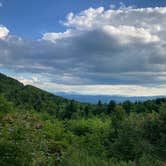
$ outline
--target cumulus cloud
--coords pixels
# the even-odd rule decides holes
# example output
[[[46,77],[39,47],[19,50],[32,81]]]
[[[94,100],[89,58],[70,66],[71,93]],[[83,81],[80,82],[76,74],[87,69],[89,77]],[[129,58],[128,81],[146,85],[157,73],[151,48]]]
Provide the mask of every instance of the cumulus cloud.
[[[78,14],[70,13],[66,16],[66,21],[63,22],[66,27],[66,32],[48,32],[44,34],[41,39],[35,40],[28,40],[9,35],[9,30],[4,27],[0,26],[0,67],[6,68],[20,72],[37,73],[48,79],[50,83],[69,84],[73,86],[110,84],[119,86],[126,85],[137,86],[156,87],[159,85],[165,85],[166,79],[166,7],[146,8],[136,8],[122,6],[120,9],[114,10],[113,7],[106,11],[102,6],[96,9],[92,8],[83,11]]]
[[[57,32],[59,33],[54,32],[50,33],[44,33],[42,38],[45,40],[51,41],[54,42],[59,39],[62,39],[70,37],[73,35],[71,30],[68,30],[64,32]]]
[[[0,39],[4,39],[9,33],[9,30],[5,27],[1,25],[0,26]]]

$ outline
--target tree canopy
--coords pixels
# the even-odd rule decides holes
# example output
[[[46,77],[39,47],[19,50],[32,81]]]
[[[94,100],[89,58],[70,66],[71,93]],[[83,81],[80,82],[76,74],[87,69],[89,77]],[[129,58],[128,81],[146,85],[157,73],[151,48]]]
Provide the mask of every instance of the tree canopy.
[[[166,98],[133,103],[128,101],[118,104],[112,100],[107,104],[100,101],[96,104],[81,103],[73,100],[69,100],[49,93],[32,86],[25,86],[17,81],[0,74],[0,165],[5,166],[20,166],[24,165],[31,166],[36,166],[40,165],[45,166],[49,165],[52,166],[75,166],[79,165],[84,166],[132,166],[166,166],[166,156],[165,152],[166,148]]]

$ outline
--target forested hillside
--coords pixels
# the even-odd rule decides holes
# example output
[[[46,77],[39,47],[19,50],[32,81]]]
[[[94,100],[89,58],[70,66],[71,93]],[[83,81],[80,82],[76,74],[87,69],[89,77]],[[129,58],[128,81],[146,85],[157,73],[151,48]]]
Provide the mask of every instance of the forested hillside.
[[[100,101],[96,105],[90,104],[84,104],[56,96],[32,86],[25,86],[17,81],[4,75],[0,74],[0,166],[59,166],[133,166],[166,166],[166,99],[164,98],[142,102],[137,102],[133,103],[128,101],[118,104],[111,100],[109,104],[105,104]]]

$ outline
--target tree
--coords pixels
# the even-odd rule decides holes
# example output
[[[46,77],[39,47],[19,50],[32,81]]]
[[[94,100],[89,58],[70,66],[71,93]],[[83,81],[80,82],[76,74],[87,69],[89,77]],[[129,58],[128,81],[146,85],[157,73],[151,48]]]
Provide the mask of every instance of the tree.
[[[125,101],[124,101],[122,105],[125,110],[129,113],[130,112],[132,107],[132,103],[128,100],[127,100]]]
[[[94,115],[101,114],[103,111],[104,113],[103,109],[103,105],[101,101],[102,100],[99,100],[94,113],[96,114]]]
[[[0,95],[0,112],[8,112],[12,110],[12,105],[9,101],[8,103],[7,100],[3,97],[5,96]]]
[[[71,119],[73,114],[76,112],[77,112],[77,108],[76,104],[74,100],[71,100],[69,104],[67,105],[65,113],[65,118],[67,118]]]
[[[85,106],[84,111],[84,115],[86,118],[89,114],[90,110],[88,106]]]
[[[108,115],[109,114],[115,111],[116,104],[115,101],[111,100],[108,105],[107,110]]]

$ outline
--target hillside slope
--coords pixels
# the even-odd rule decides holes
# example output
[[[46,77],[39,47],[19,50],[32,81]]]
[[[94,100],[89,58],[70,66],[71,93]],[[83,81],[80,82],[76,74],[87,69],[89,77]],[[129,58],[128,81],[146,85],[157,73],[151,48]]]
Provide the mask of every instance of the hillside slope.
[[[5,75],[0,73],[0,93],[6,93],[4,94],[9,93],[18,89],[20,89],[24,87],[24,85],[18,81]]]
[[[6,76],[2,74],[0,74],[0,94],[3,94],[9,102],[10,101],[14,103],[14,105],[26,108],[33,109],[34,109],[41,112],[41,111],[48,112],[51,114],[53,114],[60,109],[64,109],[72,102],[74,102],[76,104],[81,104],[78,102],[76,102],[72,100],[66,99],[62,97],[60,97],[45,91],[30,85],[28,85],[24,86],[23,84],[16,80],[12,78]]]

